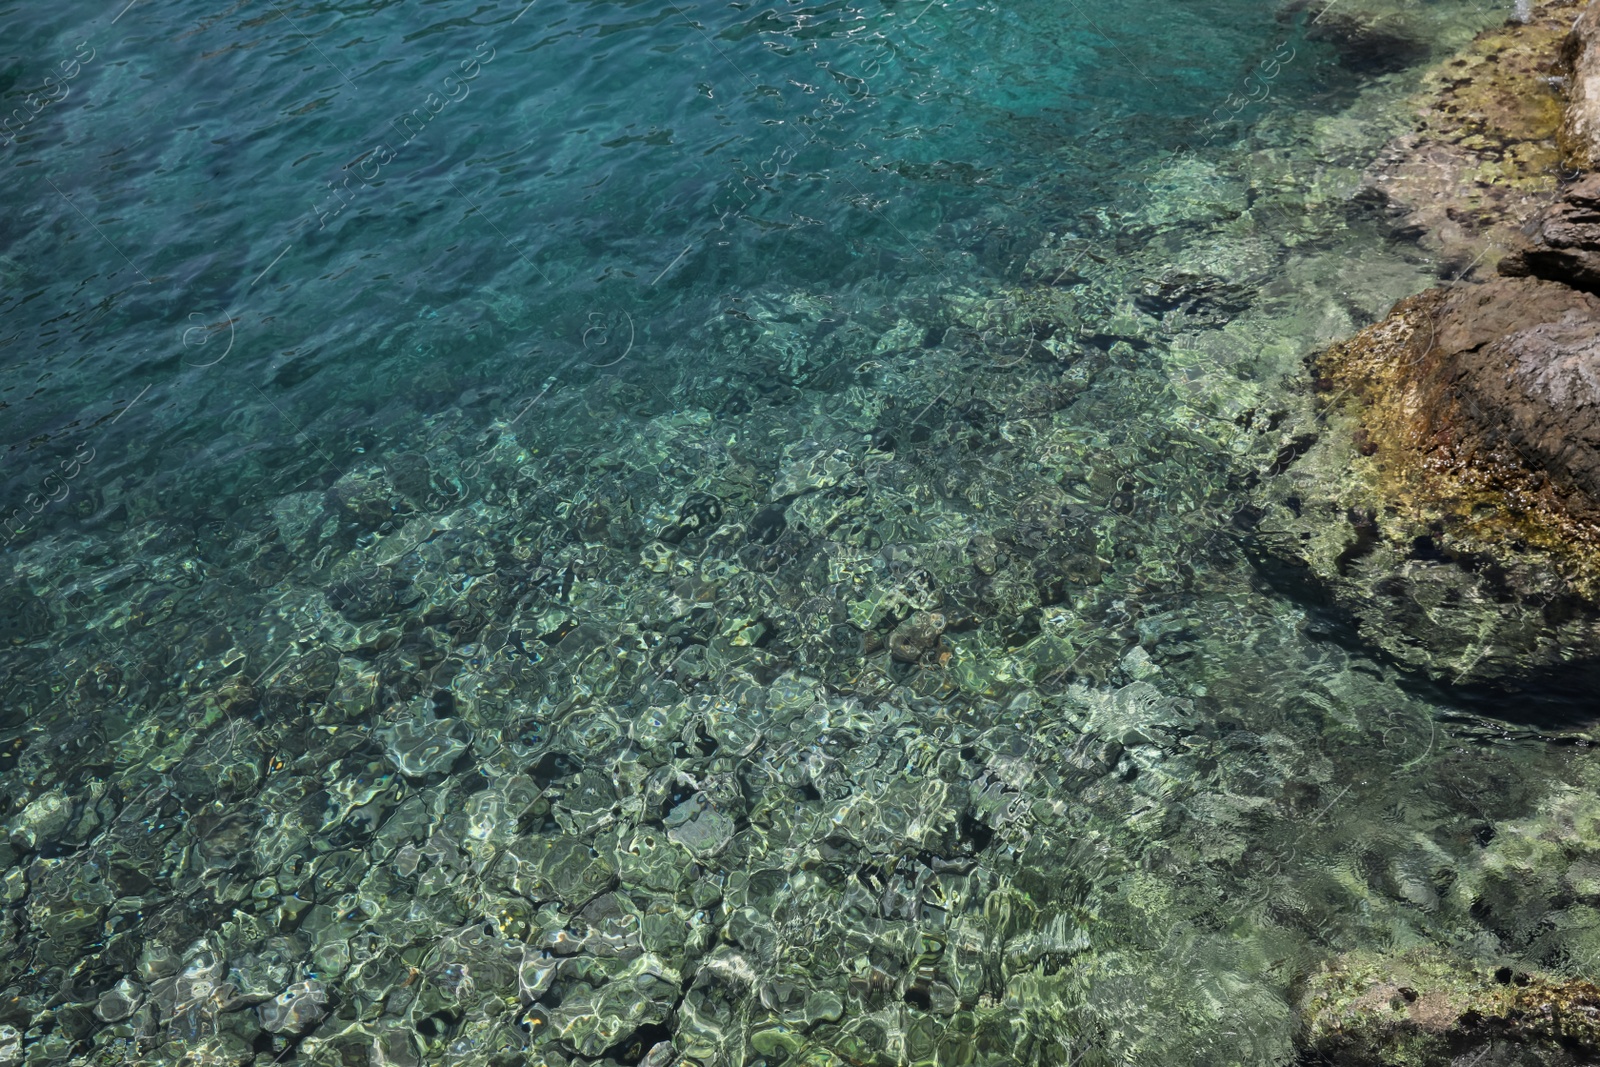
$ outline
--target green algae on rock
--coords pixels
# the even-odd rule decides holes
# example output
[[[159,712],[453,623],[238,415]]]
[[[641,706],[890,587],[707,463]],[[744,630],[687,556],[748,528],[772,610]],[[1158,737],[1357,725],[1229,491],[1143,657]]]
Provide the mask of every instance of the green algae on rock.
[[[1558,457],[1541,458],[1518,423],[1519,411],[1535,426],[1548,408],[1518,391],[1517,382],[1534,372],[1519,359],[1519,345],[1549,357],[1558,323],[1600,314],[1597,298],[1552,283],[1505,279],[1482,285],[1431,291],[1399,303],[1390,317],[1329,350],[1316,360],[1321,385],[1328,393],[1327,430],[1284,461],[1285,470],[1263,484],[1267,515],[1258,528],[1268,552],[1282,551],[1301,563],[1357,620],[1365,637],[1403,662],[1450,681],[1477,681],[1583,662],[1600,653],[1600,634],[1582,604],[1592,598],[1600,568],[1600,533],[1586,489],[1560,475]]]
[[[1485,30],[1459,53],[1428,69],[1413,128],[1386,146],[1363,174],[1361,200],[1377,209],[1396,236],[1416,241],[1440,259],[1443,274],[1453,277],[1482,262],[1490,267],[1556,187],[1561,158],[1558,136],[1565,111],[1559,86],[1562,46],[1583,0],[1550,0],[1533,6],[1528,19]]]
[[[1550,978],[1505,966],[1493,968],[1474,967],[1439,950],[1420,949],[1402,953],[1354,952],[1328,962],[1303,981],[1300,996],[1304,1047],[1321,1062],[1341,1067],[1440,1067],[1467,1062],[1507,1067],[1576,1067],[1600,1055],[1600,987],[1583,980]]]

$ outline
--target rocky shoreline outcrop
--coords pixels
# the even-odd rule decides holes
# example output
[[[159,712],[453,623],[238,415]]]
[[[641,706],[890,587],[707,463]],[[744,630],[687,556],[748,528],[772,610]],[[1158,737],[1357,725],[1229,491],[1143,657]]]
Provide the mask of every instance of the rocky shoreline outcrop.
[[[1356,202],[1436,258],[1448,284],[1400,301],[1387,317],[1317,355],[1311,363],[1319,399],[1317,418],[1281,454],[1262,481],[1256,530],[1268,573],[1312,591],[1354,620],[1364,639],[1410,668],[1447,683],[1528,689],[1552,677],[1600,678],[1600,272],[1600,175],[1584,176],[1600,121],[1600,16],[1596,6],[1552,2],[1486,33],[1430,75],[1431,95],[1413,130],[1397,138],[1368,170]],[[1502,700],[1496,712],[1510,719],[1537,713]]]
[[[1428,100],[1413,129],[1395,139],[1365,173],[1355,204],[1435,260],[1446,283],[1397,302],[1387,316],[1310,359],[1316,414],[1296,427],[1259,484],[1248,516],[1264,574],[1353,622],[1364,642],[1463,695],[1489,695],[1488,713],[1507,720],[1539,721],[1538,691],[1560,686],[1568,709],[1592,703],[1571,700],[1572,689],[1600,682],[1600,0],[1586,4],[1550,3],[1479,36],[1468,49],[1435,68]],[[1527,950],[1514,938],[1461,939],[1457,948],[1360,951],[1335,956],[1296,979],[1297,1043],[1304,1061],[1345,1067],[1581,1064],[1600,1056],[1600,991],[1592,982],[1592,958]],[[1482,856],[1450,870],[1449,904],[1503,933],[1521,900],[1592,901],[1582,869],[1596,842],[1583,792],[1554,798],[1529,819],[1492,826]]]

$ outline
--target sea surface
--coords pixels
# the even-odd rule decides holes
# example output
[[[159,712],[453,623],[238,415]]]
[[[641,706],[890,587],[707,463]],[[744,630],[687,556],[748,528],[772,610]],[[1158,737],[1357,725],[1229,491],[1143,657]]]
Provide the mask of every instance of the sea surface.
[[[1438,265],[1360,208],[1360,172],[1408,120],[1423,69],[1513,8],[1474,0],[1401,4],[1414,48],[1341,49],[1312,11],[1271,0],[952,0],[256,2],[14,2],[0,6],[0,169],[0,816],[0,1064],[1291,1064],[1299,989],[1328,962],[1416,950],[1582,975],[1600,958],[1600,780],[1584,743],[1539,733],[1514,700],[1486,710],[1395,668],[1326,612],[1261,577],[1242,517],[1251,487],[1283,455],[1282,413],[1309,410],[1305,357],[1437,281]]]

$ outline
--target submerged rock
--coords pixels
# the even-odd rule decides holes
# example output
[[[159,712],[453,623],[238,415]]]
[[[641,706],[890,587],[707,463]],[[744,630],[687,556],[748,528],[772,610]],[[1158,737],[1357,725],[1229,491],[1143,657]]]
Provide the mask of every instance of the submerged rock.
[[[1353,953],[1329,962],[1305,981],[1300,1001],[1305,1047],[1319,1062],[1344,1067],[1379,1065],[1430,1067],[1464,1063],[1550,1067],[1591,1062],[1600,1050],[1600,989],[1586,981],[1545,977],[1503,967],[1495,969],[1478,968],[1436,951],[1417,951],[1398,956]]]
[[[304,1034],[310,1031],[326,1015],[327,995],[322,983],[314,978],[294,983],[271,1000],[259,1006],[258,1011],[262,1028],[270,1033]]]
[[[945,626],[945,618],[942,614],[918,611],[894,630],[888,640],[888,646],[893,657],[897,660],[910,663],[919,661],[922,657],[935,649]]]
[[[1464,274],[1480,263],[1490,264],[1515,238],[1519,229],[1547,200],[1555,185],[1560,156],[1557,135],[1564,115],[1559,83],[1561,46],[1580,0],[1551,0],[1534,8],[1526,22],[1512,22],[1484,31],[1465,50],[1429,71],[1414,128],[1392,141],[1366,169],[1357,202],[1375,208],[1398,238],[1417,241],[1428,251],[1440,257],[1445,274]]]
[[[55,837],[65,830],[71,821],[74,806],[71,800],[61,790],[51,790],[27,805],[12,824],[11,835],[13,843],[28,849],[33,849]]]
[[[1257,528],[1268,555],[1290,562],[1289,581],[1297,569],[1354,616],[1363,635],[1401,662],[1452,683],[1494,680],[1600,658],[1600,635],[1591,612],[1600,575],[1600,424],[1595,415],[1595,334],[1600,325],[1600,297],[1536,278],[1506,278],[1452,290],[1431,290],[1399,303],[1389,317],[1323,353],[1316,361],[1320,389],[1329,395],[1326,432],[1282,453],[1263,489],[1266,515]]]
[[[1433,35],[1413,5],[1398,6],[1369,3],[1356,7],[1333,0],[1293,0],[1284,7],[1280,18],[1286,18],[1302,11],[1307,13],[1306,39],[1327,43],[1333,48],[1341,66],[1360,74],[1380,74],[1403,70],[1426,60],[1430,54]]]

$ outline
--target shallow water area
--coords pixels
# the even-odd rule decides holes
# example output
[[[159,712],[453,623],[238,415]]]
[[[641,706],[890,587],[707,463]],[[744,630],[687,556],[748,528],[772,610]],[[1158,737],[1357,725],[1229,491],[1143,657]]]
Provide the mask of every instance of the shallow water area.
[[[1,85],[9,207],[0,217],[0,486],[0,909],[0,1064],[1290,1064],[1313,976],[1407,957],[1583,979],[1600,959],[1600,806],[1581,702],[1537,706],[1515,693],[1476,703],[1404,673],[1336,616],[1263,569],[1246,513],[1254,484],[1292,460],[1311,401],[1304,358],[1438,280],[1439,263],[1382,228],[1356,199],[1362,169],[1408,121],[1423,69],[1512,11],[1476,0],[1380,5],[1381,35],[1330,36],[1315,9],[1260,0],[1121,4],[560,2],[196,7],[136,2],[119,9],[11,4]]]

